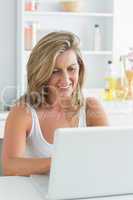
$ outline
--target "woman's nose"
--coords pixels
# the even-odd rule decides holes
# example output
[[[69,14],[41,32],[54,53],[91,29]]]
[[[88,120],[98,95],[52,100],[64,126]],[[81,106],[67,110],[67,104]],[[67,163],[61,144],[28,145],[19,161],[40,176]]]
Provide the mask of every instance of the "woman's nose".
[[[67,71],[64,71],[62,74],[61,79],[63,83],[69,83],[69,75]]]

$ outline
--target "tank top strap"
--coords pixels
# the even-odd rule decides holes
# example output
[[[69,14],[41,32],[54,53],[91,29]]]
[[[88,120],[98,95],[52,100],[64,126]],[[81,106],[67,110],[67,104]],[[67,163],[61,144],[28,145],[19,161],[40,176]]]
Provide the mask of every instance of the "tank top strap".
[[[84,103],[79,112],[79,127],[86,127],[87,126],[86,123],[86,101],[84,101]]]
[[[32,126],[31,130],[29,134],[29,138],[32,134],[34,134],[37,132],[34,130],[39,130],[39,128],[40,130],[38,117],[36,111],[33,107],[28,104],[29,105],[27,105],[30,112],[31,112],[32,122]]]

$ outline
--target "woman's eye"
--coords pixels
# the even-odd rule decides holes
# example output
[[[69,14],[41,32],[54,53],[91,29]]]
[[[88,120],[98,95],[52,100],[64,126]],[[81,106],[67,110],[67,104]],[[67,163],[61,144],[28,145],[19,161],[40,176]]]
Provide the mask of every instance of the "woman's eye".
[[[67,71],[76,71],[76,68],[72,67],[67,69],[69,70]]]
[[[54,69],[53,74],[59,73],[61,71],[57,70],[55,70]]]

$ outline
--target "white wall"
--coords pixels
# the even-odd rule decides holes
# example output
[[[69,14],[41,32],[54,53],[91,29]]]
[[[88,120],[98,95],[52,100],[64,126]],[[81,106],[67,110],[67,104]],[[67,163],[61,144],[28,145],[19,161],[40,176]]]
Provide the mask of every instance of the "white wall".
[[[11,86],[17,85],[16,84],[16,60],[15,62],[16,50],[15,48],[16,44],[16,4],[17,0],[0,0],[0,97],[4,87]],[[8,92],[7,96],[8,102],[12,101],[10,100],[15,97],[15,93],[10,92]],[[1,174],[1,150],[2,142],[0,139],[0,176]]]
[[[15,62],[16,50],[15,48],[16,44],[16,4],[17,0],[0,0],[0,96],[3,89],[4,88],[8,86],[14,86],[16,83],[16,60]],[[15,94],[13,91],[13,95],[8,94],[10,93],[9,91],[7,95],[9,101],[10,100],[15,96]]]
[[[129,47],[133,47],[133,1],[131,0],[115,0],[115,11],[116,15],[114,20],[114,24],[115,36],[114,45],[115,49],[114,50],[114,54],[118,56],[117,57],[121,54],[124,54],[128,52],[129,48]]]

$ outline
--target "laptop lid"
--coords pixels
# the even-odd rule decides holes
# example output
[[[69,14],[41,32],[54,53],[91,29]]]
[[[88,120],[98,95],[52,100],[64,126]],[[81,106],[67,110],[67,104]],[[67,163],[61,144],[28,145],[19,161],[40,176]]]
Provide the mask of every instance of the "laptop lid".
[[[52,157],[52,161],[49,184],[48,194],[48,198],[53,199],[60,199],[83,198],[105,196],[111,195],[132,194],[133,192],[133,128],[109,127],[90,127],[86,128],[69,128],[57,129],[55,133],[54,142],[54,151]]]

